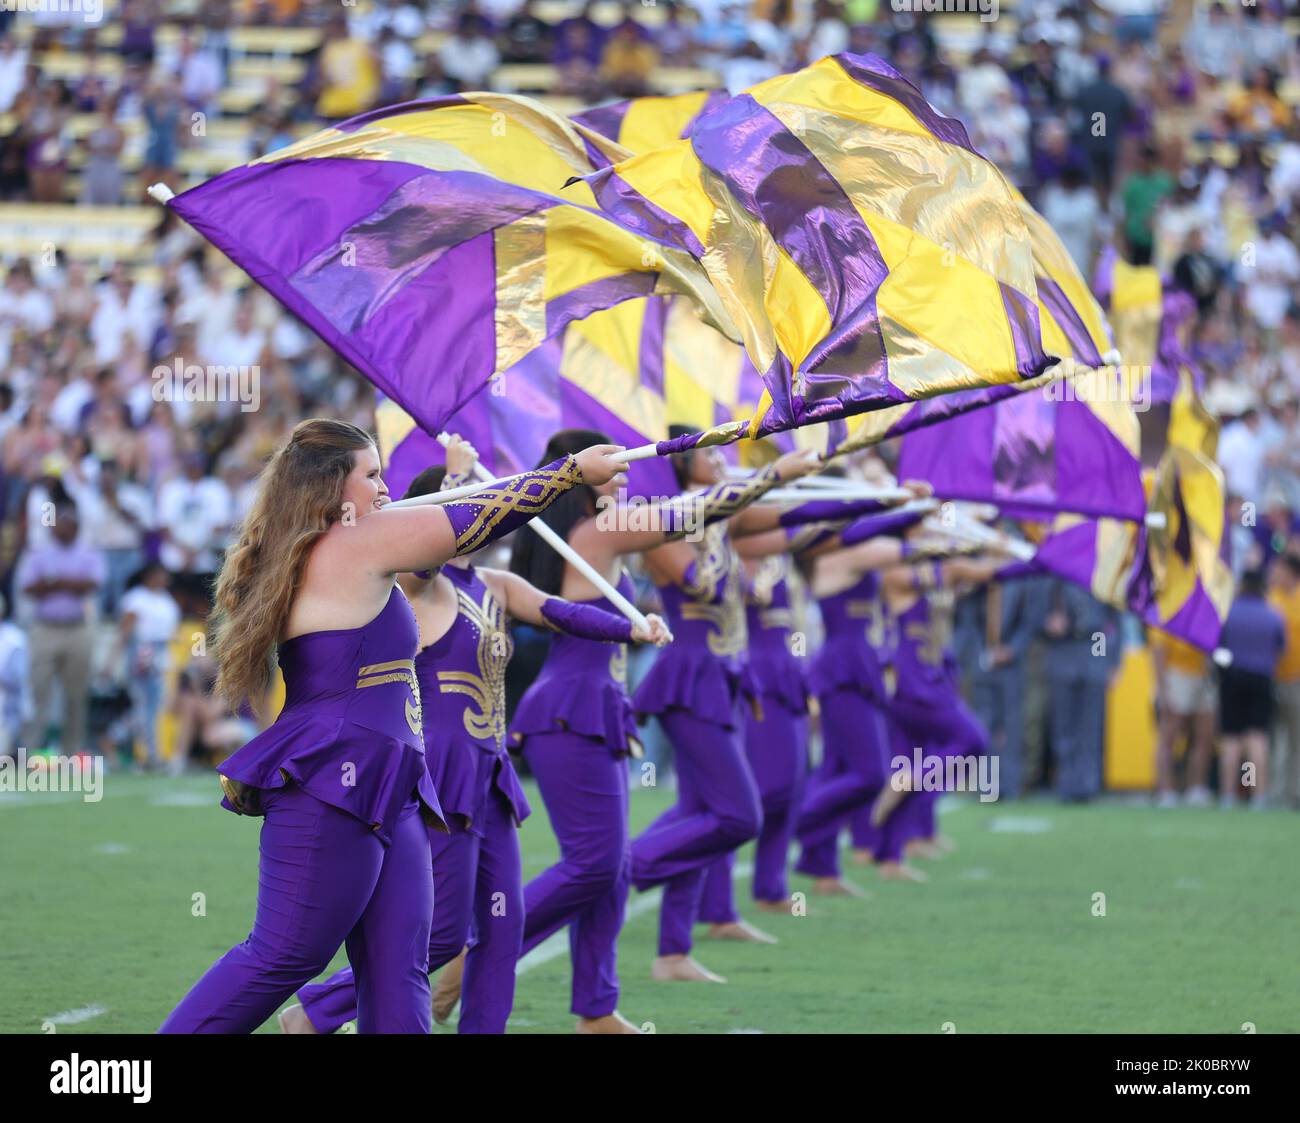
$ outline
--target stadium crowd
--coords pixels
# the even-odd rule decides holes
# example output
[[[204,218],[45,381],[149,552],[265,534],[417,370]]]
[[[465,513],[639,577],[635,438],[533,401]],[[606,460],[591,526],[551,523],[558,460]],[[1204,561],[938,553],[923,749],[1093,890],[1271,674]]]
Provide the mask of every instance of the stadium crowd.
[[[999,18],[905,11],[921,4],[878,0],[588,4],[495,0],[473,3],[128,0],[91,24],[76,11],[0,12],[0,204],[141,207],[145,185],[162,179],[178,190],[203,178],[191,160],[228,123],[239,141],[229,164],[269,152],[329,121],[409,98],[535,82],[566,109],[660,91],[665,67],[691,70],[732,91],[839,50],[882,53],[1009,174],[1052,224],[1086,276],[1109,246],[1135,264],[1151,263],[1195,300],[1190,353],[1204,376],[1204,404],[1222,420],[1219,456],[1230,495],[1232,563],[1240,591],[1224,638],[1234,669],[1222,673],[1193,648],[1149,634],[1158,680],[1157,802],[1228,800],[1238,758],[1277,755],[1254,803],[1300,806],[1300,184],[1300,68],[1295,7],[1143,0],[1001,4]],[[210,695],[214,668],[201,639],[211,583],[266,457],[301,418],[321,413],[375,428],[372,388],[189,229],[164,213],[130,261],[50,251],[29,256],[5,251],[0,323],[0,750],[102,751],[127,766],[180,768],[229,753],[256,729],[249,715],[229,712]],[[1029,583],[980,591],[954,606],[954,634],[969,694],[1007,759],[1023,760],[1019,791],[1051,784],[1052,716],[1096,711],[1127,647],[1144,642],[1141,626],[1081,594],[1062,599]],[[248,105],[229,106],[235,33],[249,28],[309,29],[315,34],[292,81],[272,66]],[[193,400],[160,391],[155,371],[178,363],[254,369],[258,400]],[[1221,685],[1253,719],[1219,726]],[[1098,629],[1117,638],[1108,659],[1079,658]]]

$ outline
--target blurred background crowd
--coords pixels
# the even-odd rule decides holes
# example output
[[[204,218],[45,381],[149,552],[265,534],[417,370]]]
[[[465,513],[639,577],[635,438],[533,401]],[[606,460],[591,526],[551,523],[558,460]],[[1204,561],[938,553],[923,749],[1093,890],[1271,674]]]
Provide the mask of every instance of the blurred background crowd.
[[[1233,564],[1242,588],[1225,647],[1272,685],[1265,728],[1221,729],[1216,671],[1206,656],[1143,631],[1093,602],[1034,595],[1032,583],[977,592],[954,605],[954,635],[966,688],[1005,755],[1022,763],[1014,794],[1053,784],[1052,712],[1102,710],[1120,658],[1079,660],[1071,653],[1099,628],[1153,654],[1158,737],[1153,786],[1160,804],[1228,797],[1212,761],[1275,754],[1255,803],[1300,805],[1300,252],[1300,67],[1297,4],[1186,0],[1006,0],[979,13],[914,12],[906,0],[578,3],[561,0],[179,0],[104,0],[102,19],[87,19],[91,4],[51,3],[0,13],[0,584],[0,750],[102,751],[123,766],[180,768],[226,754],[257,727],[210,696],[214,669],[202,641],[210,584],[265,458],[299,419],[323,413],[374,429],[372,389],[199,237],[146,200],[144,187],[160,180],[179,190],[338,120],[383,104],[477,88],[534,94],[568,113],[613,99],[721,86],[733,91],[836,51],[878,52],[887,58],[1009,174],[1053,225],[1086,277],[1109,247],[1134,264],[1152,264],[1196,301],[1189,348],[1206,379],[1205,403],[1223,422],[1219,456],[1231,496]],[[176,363],[258,368],[259,402],[156,400],[154,368]]]

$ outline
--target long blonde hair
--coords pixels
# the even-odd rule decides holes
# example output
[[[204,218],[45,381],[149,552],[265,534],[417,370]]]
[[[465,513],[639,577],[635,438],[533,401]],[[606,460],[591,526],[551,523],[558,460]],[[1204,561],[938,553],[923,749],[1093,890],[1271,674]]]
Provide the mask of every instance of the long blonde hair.
[[[246,700],[259,712],[270,686],[275,648],[302,580],[307,559],[314,544],[343,514],[344,483],[355,464],[355,453],[375,444],[368,432],[347,422],[316,418],[303,421],[295,427],[288,442],[275,453],[263,473],[254,503],[242,527],[238,543],[228,551],[216,583],[212,638],[219,670],[215,689],[236,708]]]

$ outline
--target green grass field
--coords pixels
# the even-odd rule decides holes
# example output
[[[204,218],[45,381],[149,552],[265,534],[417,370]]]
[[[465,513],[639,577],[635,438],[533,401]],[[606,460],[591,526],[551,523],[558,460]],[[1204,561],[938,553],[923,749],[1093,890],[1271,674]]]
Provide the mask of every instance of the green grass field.
[[[624,1014],[661,1032],[943,1032],[947,1022],[957,1032],[1239,1032],[1249,1022],[1261,1033],[1300,1031],[1300,959],[1294,949],[1300,925],[1295,816],[1281,812],[1160,811],[1118,804],[1068,808],[1044,801],[1007,806],[955,803],[943,813],[943,829],[960,849],[925,866],[932,879],[925,885],[878,883],[871,871],[849,868],[870,899],[810,899],[808,916],[750,916],[781,939],[778,947],[699,941],[697,957],[730,980],[727,986],[653,983],[648,976],[658,918],[654,900],[633,894],[620,950]],[[1,794],[0,1032],[36,1033],[51,1019],[60,1033],[151,1032],[209,963],[248,933],[254,905],[257,824],[220,810],[216,779],[110,776],[101,803],[84,804],[77,795]],[[569,1031],[567,949],[552,943],[522,965],[511,1029],[522,1032]],[[525,877],[542,869],[556,854],[540,799],[523,835]],[[670,796],[666,792],[636,791],[632,803],[634,828],[648,822]],[[206,917],[191,916],[193,893],[206,894]],[[1097,893],[1105,893],[1105,916],[1093,916]]]

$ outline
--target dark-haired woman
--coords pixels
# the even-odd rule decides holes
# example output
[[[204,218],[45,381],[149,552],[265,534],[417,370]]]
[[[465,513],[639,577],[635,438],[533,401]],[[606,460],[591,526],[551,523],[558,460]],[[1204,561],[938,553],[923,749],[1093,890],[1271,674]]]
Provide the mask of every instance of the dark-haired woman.
[[[636,691],[634,706],[639,719],[656,716],[673,747],[678,777],[678,802],[650,825],[632,844],[632,882],[641,892],[658,885],[664,886],[657,957],[652,964],[652,976],[659,980],[724,981],[691,958],[692,928],[699,910],[707,868],[757,835],[762,821],[761,797],[742,744],[741,681],[747,638],[741,567],[727,531],[751,535],[779,528],[781,515],[770,508],[747,510],[728,523],[710,523],[692,542],[672,541],[646,553],[646,570],[658,588],[675,643],[657,660]],[[679,487],[719,488],[726,466],[715,448],[698,448],[674,457]],[[789,453],[753,479],[769,473],[803,475],[817,465],[804,453]],[[718,926],[713,934],[727,938],[772,940],[736,916]]]
[[[580,483],[606,483],[621,471],[608,445],[584,451],[447,505],[389,509],[376,446],[367,432],[347,423],[314,418],[299,424],[268,466],[238,542],[225,560],[216,589],[218,689],[234,704],[264,700],[276,651],[285,678],[286,704],[275,722],[220,766],[227,809],[263,816],[257,915],[250,936],[215,963],[163,1023],[161,1033],[252,1032],[295,991],[324,969],[345,942],[357,985],[360,1032],[428,1032],[430,997],[426,965],[432,910],[432,877],[426,823],[443,819],[424,759],[419,692],[413,665],[419,637],[416,621],[395,574],[440,565],[508,533]]]
[[[475,938],[464,961],[460,1033],[503,1033],[513,1003],[515,968],[523,933],[524,915],[518,827],[531,811],[505,748],[505,674],[513,649],[506,616],[597,642],[666,642],[668,635],[659,617],[648,617],[649,630],[635,629],[625,617],[546,596],[513,573],[475,567],[459,558],[437,571],[405,574],[399,579],[418,621],[421,646],[414,663],[421,694],[426,761],[451,833],[429,832],[436,899],[427,970],[431,974],[460,956],[473,929]],[[324,982],[301,988],[301,1004],[280,1015],[286,1032],[333,1032],[357,1015],[354,972],[346,967]],[[428,468],[412,481],[406,497],[422,495],[467,478],[477,458],[472,446],[456,439],[448,448],[448,467]]]
[[[625,651],[560,635],[554,639],[541,674],[521,700],[511,730],[537,780],[560,845],[561,860],[525,886],[526,918],[524,953],[563,927],[569,927],[573,963],[572,1006],[581,1033],[635,1033],[637,1029],[617,1012],[616,939],[621,928],[629,883],[627,755],[639,753],[632,708],[627,692]],[[621,566],[624,556],[660,547],[708,524],[737,515],[777,484],[812,470],[808,457],[792,456],[750,480],[717,483],[695,496],[677,497],[655,506],[656,529],[621,529],[610,507],[614,486],[576,489],[542,518],[627,597],[632,597],[632,582]],[[529,530],[517,536],[511,567],[543,591],[602,606],[608,605],[589,581]],[[554,435],[543,459],[600,438],[598,433],[571,429]]]

